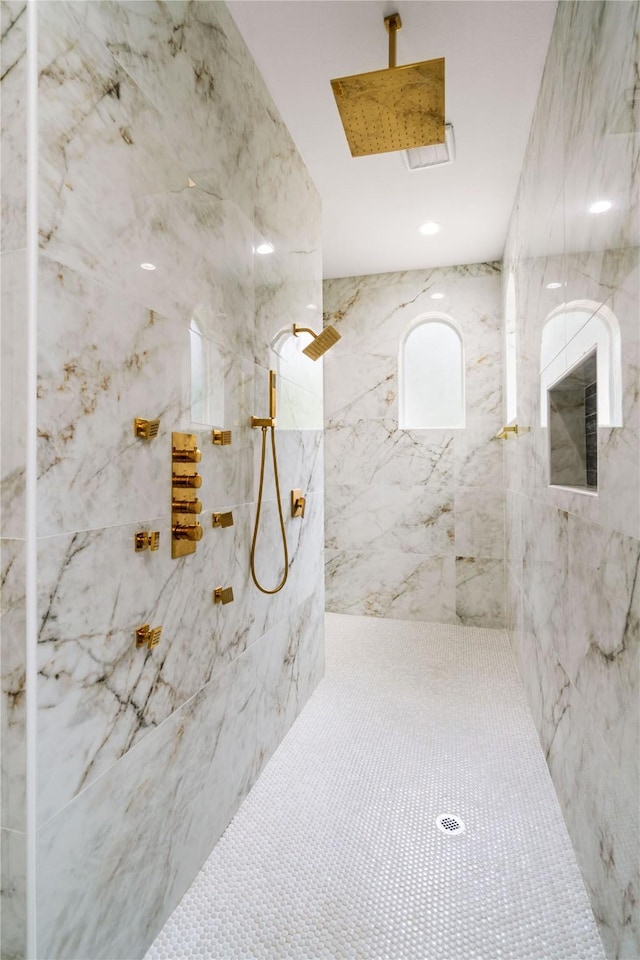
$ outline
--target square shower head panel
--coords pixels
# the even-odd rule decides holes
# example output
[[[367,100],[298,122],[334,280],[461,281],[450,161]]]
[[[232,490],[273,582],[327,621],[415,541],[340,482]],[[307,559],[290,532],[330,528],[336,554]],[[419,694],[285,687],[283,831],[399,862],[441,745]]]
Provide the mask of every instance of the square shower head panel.
[[[331,84],[352,156],[361,156],[398,151],[445,142],[445,94],[444,57],[432,60],[332,80]]]

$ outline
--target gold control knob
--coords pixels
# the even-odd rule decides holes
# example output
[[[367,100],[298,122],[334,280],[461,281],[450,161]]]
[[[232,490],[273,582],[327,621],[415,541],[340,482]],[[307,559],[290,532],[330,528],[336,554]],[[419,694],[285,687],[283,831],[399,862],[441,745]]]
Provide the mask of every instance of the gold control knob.
[[[197,473],[192,476],[179,476],[173,475],[172,480],[173,486],[179,488],[200,488],[202,484],[202,477]]]
[[[172,531],[175,539],[180,540],[199,541],[203,535],[203,528],[197,523],[192,524],[177,524],[173,526]]]
[[[174,462],[200,462],[202,457],[201,452],[196,446],[195,448],[178,450],[174,448],[172,452],[172,457]]]
[[[202,511],[202,503],[198,499],[191,501],[186,501],[172,500],[172,508],[173,512],[177,513],[200,514]]]

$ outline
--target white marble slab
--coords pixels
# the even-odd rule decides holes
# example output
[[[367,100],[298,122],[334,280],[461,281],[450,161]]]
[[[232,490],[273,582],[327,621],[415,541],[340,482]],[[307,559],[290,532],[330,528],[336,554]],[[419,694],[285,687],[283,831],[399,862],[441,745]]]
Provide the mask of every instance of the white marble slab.
[[[0,250],[4,252],[26,248],[26,154],[27,124],[25,107],[27,98],[26,42],[27,32],[27,4],[22,0],[4,0],[0,5],[0,51],[2,59],[2,72],[1,89],[3,105],[0,134],[2,157],[2,169],[0,173],[1,214],[0,221]]]
[[[456,616],[458,622],[469,626],[503,627],[505,617],[504,582],[504,564],[502,560],[456,557],[455,564],[456,586],[455,584]]]
[[[2,748],[0,752],[1,826],[10,830],[24,832],[26,828],[26,751],[25,728],[26,712],[25,689],[26,626],[25,613],[25,541],[0,539],[0,554],[1,588],[0,597],[0,657],[2,664],[0,717],[0,727]]]
[[[412,620],[424,620],[436,622],[455,622],[456,587],[455,582],[455,560],[425,557],[415,554],[386,550],[382,552],[372,552],[326,549],[325,581],[328,611]]]
[[[0,834],[1,879],[2,897],[1,895],[2,923],[0,930],[0,949],[2,956],[8,960],[19,960],[26,955],[26,837],[24,833],[1,828]]]
[[[188,885],[253,782],[256,735],[256,680],[252,660],[243,656],[206,687],[166,723],[138,745],[40,830],[38,843],[39,871],[38,947],[43,956],[125,958],[141,956]],[[114,830],[114,809],[119,812]]]
[[[2,443],[0,462],[0,534],[4,537],[25,537],[25,476],[26,464],[25,445],[27,396],[24,372],[27,357],[26,316],[27,288],[26,275],[26,255],[24,249],[0,254],[0,268],[2,272],[2,285],[0,293],[0,398],[0,420]]]

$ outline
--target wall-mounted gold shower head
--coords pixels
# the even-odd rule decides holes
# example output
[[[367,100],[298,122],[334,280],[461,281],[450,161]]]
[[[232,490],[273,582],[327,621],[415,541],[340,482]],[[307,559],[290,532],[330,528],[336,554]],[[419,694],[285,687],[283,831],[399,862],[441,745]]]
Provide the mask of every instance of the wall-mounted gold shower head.
[[[396,32],[402,25],[398,13],[384,18],[389,35],[389,68],[333,80],[331,84],[352,156],[356,157],[388,152],[401,151],[445,142],[445,89],[444,58],[396,67]]]
[[[342,337],[333,326],[327,326],[320,334],[316,334],[312,329],[299,326],[295,323],[293,326],[293,334],[296,336],[301,333],[309,333],[314,339],[308,346],[303,349],[303,353],[308,356],[314,361],[318,359],[334,345]]]

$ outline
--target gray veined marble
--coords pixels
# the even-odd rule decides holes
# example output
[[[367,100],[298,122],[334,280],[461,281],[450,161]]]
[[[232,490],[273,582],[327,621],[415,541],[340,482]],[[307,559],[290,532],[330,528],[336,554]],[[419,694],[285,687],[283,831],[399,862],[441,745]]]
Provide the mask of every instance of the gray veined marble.
[[[491,439],[502,424],[501,361],[502,348],[499,297],[500,264],[479,264],[433,270],[331,280],[324,283],[325,322],[335,325],[342,335],[325,367],[327,596],[330,611],[497,626],[504,624],[503,552],[504,548],[503,445]],[[399,430],[400,350],[403,338],[414,321],[435,311],[450,316],[462,331],[465,362],[466,420],[464,429],[436,430]],[[442,300],[432,301],[433,291],[445,293]]]
[[[518,347],[518,415],[532,432],[504,450],[507,493],[507,607],[512,645],[608,956],[625,960],[640,955],[640,920],[638,890],[640,783],[639,769],[640,711],[637,686],[640,667],[640,602],[638,584],[640,496],[639,262],[640,140],[629,124],[629,105],[637,88],[640,5],[635,2],[567,2],[559,6],[505,251],[505,276],[514,276],[517,303],[516,336]],[[551,310],[576,302],[594,313],[603,305],[614,314],[621,343],[622,426],[598,426],[598,489],[596,497],[549,487],[549,434],[540,427],[539,379],[542,329]],[[587,211],[590,204],[599,199],[610,199],[612,209],[596,217]],[[571,466],[566,445],[554,450],[564,454],[564,466]],[[562,284],[553,291],[546,287],[551,281]]]
[[[317,193],[224,3],[38,3],[39,213],[38,329],[37,618],[38,956],[142,956],[317,683],[323,671],[323,495],[322,380],[282,367],[290,429],[278,430],[283,508],[289,513],[289,489],[300,486],[308,496],[305,521],[288,517],[289,579],[281,594],[266,598],[250,583],[249,554],[257,494],[256,459],[260,436],[247,425],[267,396],[263,378],[274,361],[272,338],[310,302],[321,303],[320,205]],[[24,521],[25,243],[25,3],[2,2],[2,518],[3,956],[21,952],[25,932],[24,817]],[[194,556],[171,559],[170,451],[172,431],[194,432],[201,450],[203,538]],[[279,528],[273,481],[268,481],[256,561],[268,578],[278,574]],[[151,651],[134,648],[134,630],[143,623],[163,627],[161,643]],[[159,435],[148,443],[133,436],[133,417],[161,418]],[[160,551],[135,554],[134,533],[159,529]],[[277,252],[267,264],[253,253],[257,237],[272,239]],[[233,445],[221,449],[210,442],[212,426],[233,430]],[[234,602],[224,607],[212,603],[216,586],[233,586]],[[234,526],[213,530],[211,513],[233,510]]]

